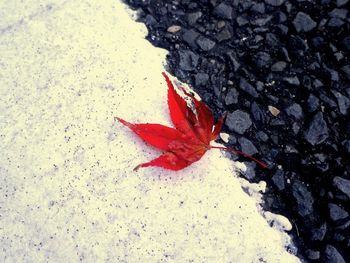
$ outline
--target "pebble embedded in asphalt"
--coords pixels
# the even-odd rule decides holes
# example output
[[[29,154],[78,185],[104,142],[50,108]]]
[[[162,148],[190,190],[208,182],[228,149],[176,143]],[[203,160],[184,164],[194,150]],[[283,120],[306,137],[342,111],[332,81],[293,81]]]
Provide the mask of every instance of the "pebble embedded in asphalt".
[[[251,127],[252,123],[252,122],[248,113],[245,112],[240,110],[237,110],[233,112],[228,114],[225,122],[229,129],[230,129],[237,133],[242,135],[243,134]]]

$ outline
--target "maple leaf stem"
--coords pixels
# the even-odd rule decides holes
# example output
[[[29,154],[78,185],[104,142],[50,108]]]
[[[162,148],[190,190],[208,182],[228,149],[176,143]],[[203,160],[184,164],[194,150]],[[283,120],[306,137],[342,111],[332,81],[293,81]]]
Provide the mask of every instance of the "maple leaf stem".
[[[266,168],[268,168],[268,166],[264,163],[253,157],[241,151],[233,149],[234,148],[229,148],[217,146],[213,146],[209,145],[210,149],[218,149],[227,151],[238,154],[242,155],[252,160],[253,160],[263,167]]]

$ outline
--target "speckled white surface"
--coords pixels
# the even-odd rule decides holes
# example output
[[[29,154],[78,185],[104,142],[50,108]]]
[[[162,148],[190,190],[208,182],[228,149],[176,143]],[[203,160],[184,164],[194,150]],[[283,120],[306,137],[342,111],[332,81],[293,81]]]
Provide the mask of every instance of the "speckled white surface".
[[[131,19],[120,2],[115,0],[91,1],[7,0],[0,2],[0,253],[0,262],[131,262],[298,262],[297,258],[286,252],[289,235],[269,227],[257,208],[260,195],[247,196],[240,186],[255,188],[237,177],[232,170],[233,163],[214,150],[206,154],[203,159],[187,169],[177,173],[154,168],[133,172],[132,167],[156,156],[160,153],[147,146],[121,125],[114,123],[113,117],[117,115],[134,122],[146,121],[169,124],[166,102],[166,87],[161,75],[166,51],[152,47],[144,38],[145,28]],[[279,229],[287,229],[282,227],[285,219],[278,218]],[[273,215],[269,214],[268,220],[273,222]]]

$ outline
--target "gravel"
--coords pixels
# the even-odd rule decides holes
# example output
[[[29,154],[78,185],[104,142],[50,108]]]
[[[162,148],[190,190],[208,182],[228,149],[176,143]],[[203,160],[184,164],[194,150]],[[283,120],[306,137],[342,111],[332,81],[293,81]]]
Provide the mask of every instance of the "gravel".
[[[211,40],[210,39],[203,36],[201,36],[197,38],[196,42],[200,48],[204,51],[208,51],[214,48],[215,44],[215,42]]]
[[[350,198],[350,180],[348,180],[344,178],[336,176],[336,177],[333,178],[333,183],[337,190],[338,190],[346,195],[349,200]]]
[[[303,111],[300,105],[296,103],[293,103],[292,105],[287,108],[286,107],[286,111],[287,115],[294,117],[296,119],[302,119],[303,117]]]
[[[273,6],[280,6],[286,1],[284,0],[265,0],[266,3]]]
[[[245,92],[253,97],[257,98],[258,96],[258,94],[254,87],[245,79],[243,78],[242,77],[239,84],[239,88]]]
[[[185,71],[191,71],[195,69],[198,63],[199,56],[194,53],[194,52],[186,50],[182,51],[179,51],[179,66]]]
[[[251,127],[252,123],[251,119],[249,114],[245,112],[240,110],[237,110],[233,112],[228,114],[226,118],[226,124],[229,128],[230,129],[235,132],[242,135],[243,134]]]
[[[286,66],[287,68],[287,63],[284,61],[279,61],[275,63],[271,66],[271,70],[275,72],[280,72],[284,70],[285,70]]]
[[[276,171],[272,178],[273,183],[275,184],[277,188],[281,191],[285,189],[286,181],[285,183],[284,171],[279,169],[279,170]]]
[[[209,75],[205,73],[197,73],[195,76],[195,82],[196,86],[206,85],[209,79]]]
[[[298,12],[294,20],[293,19],[293,23],[297,32],[307,32],[312,30],[316,27],[317,23],[307,14],[306,14],[303,12]]]
[[[329,209],[329,214],[332,221],[336,221],[347,218],[349,216],[348,212],[344,210],[344,209],[337,205],[332,203],[329,203],[328,207]]]
[[[349,99],[344,95],[337,91],[333,90],[332,91],[332,92],[334,96],[337,100],[340,113],[344,115],[347,115],[350,107],[350,99]]]
[[[224,3],[222,3],[218,5],[213,9],[213,14],[221,18],[226,19],[232,19],[232,11],[233,11],[232,7]]]
[[[318,112],[312,119],[309,127],[306,131],[304,135],[305,139],[312,145],[320,144],[322,143],[328,138],[329,134],[327,124],[324,119],[322,112]]]
[[[241,151],[249,155],[253,155],[257,153],[258,153],[258,151],[254,144],[248,139],[244,137],[240,137],[238,140],[238,142],[240,146]]]
[[[324,253],[324,261],[327,263],[346,263],[346,262],[342,256],[336,248],[331,245],[327,245],[325,250]]]
[[[324,238],[326,234],[327,230],[327,224],[325,223],[323,224],[319,227],[315,228],[311,230],[311,234],[310,236],[311,240],[316,241],[322,241]]]
[[[225,98],[225,104],[228,105],[237,104],[238,102],[239,92],[234,88],[230,88]]]
[[[312,195],[309,191],[305,185],[298,181],[296,181],[292,186],[292,193],[297,203],[298,208],[298,212],[301,216],[305,216],[310,214],[313,210],[313,206],[314,200]]]

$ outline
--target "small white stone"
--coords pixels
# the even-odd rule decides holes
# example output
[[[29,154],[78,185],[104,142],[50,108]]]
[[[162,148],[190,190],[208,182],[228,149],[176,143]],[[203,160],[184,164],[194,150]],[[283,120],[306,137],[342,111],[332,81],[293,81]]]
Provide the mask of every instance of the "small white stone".
[[[279,116],[280,110],[273,106],[270,105],[269,104],[268,109],[272,115],[276,117],[278,114]]]
[[[171,33],[175,33],[181,30],[181,26],[175,25],[171,26],[167,29],[167,32]]]
[[[220,133],[220,138],[226,143],[230,142],[229,141],[229,134],[225,133]]]

